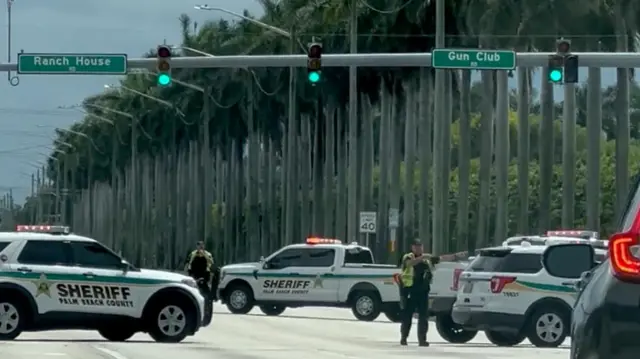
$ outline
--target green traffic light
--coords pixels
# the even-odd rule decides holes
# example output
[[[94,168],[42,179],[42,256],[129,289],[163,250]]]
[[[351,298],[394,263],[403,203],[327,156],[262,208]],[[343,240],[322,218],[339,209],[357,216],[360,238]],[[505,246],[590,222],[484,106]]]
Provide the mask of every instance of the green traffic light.
[[[159,85],[164,86],[166,86],[170,84],[171,82],[171,78],[169,75],[165,74],[160,74],[157,79]]]
[[[308,76],[308,80],[312,83],[316,83],[320,81],[320,77],[321,77],[319,72],[313,71],[315,72],[309,72]]]
[[[549,79],[553,82],[560,82],[562,79],[562,72],[559,70],[551,70],[549,74]]]

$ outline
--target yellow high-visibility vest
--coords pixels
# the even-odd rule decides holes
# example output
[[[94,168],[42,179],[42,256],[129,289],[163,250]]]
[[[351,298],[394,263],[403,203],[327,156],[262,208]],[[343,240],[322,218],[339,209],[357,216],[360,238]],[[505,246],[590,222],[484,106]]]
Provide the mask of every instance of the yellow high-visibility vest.
[[[415,258],[414,254],[411,252],[404,255],[402,259],[402,270],[400,276],[404,287],[413,287],[414,268],[413,266],[409,266],[404,263],[408,260],[411,260]],[[433,273],[434,268],[429,259],[426,258],[422,261],[429,267],[425,272],[425,277]]]

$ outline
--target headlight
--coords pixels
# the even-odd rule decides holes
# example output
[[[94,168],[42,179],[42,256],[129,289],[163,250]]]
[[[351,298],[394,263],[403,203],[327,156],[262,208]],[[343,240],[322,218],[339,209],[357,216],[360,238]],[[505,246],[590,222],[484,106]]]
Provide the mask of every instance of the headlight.
[[[182,283],[194,288],[198,288],[197,284],[195,280],[191,278],[186,278],[181,280]]]

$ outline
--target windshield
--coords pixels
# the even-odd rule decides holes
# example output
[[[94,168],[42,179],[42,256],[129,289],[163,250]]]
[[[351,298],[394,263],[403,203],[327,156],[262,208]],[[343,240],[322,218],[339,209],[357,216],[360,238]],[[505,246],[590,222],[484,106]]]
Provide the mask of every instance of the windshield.
[[[344,259],[345,264],[373,264],[373,258],[372,254],[370,250],[366,249],[358,248],[360,249],[347,249],[345,252],[345,261]]]
[[[502,263],[507,256],[512,250],[504,249],[506,250],[484,250],[480,251],[479,255],[472,261],[467,270],[471,271],[482,272],[496,272],[500,267]]]

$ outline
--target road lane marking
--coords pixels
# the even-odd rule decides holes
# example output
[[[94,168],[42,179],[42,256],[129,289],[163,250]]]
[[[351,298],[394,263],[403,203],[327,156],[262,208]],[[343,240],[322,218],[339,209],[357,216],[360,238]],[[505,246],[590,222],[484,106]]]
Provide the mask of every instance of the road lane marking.
[[[110,356],[114,359],[127,359],[125,356],[117,352],[103,347],[95,346],[94,348]]]

